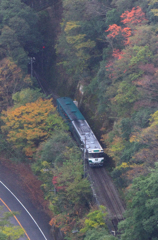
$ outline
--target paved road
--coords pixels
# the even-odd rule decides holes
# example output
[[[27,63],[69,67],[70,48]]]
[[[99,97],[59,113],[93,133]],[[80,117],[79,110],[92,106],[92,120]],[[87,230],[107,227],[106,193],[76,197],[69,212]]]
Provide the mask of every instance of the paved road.
[[[17,184],[18,182],[16,178],[16,175],[12,174],[9,174],[8,170],[4,166],[0,165],[0,205],[5,205],[4,210],[10,209],[12,211],[17,211],[21,214],[16,216],[18,220],[26,232],[28,237],[24,237],[20,239],[41,240],[53,240],[53,239],[50,234],[49,218],[41,211],[40,210],[35,208],[31,201],[28,199],[27,195],[22,187]],[[15,220],[14,218],[14,222],[18,222]]]

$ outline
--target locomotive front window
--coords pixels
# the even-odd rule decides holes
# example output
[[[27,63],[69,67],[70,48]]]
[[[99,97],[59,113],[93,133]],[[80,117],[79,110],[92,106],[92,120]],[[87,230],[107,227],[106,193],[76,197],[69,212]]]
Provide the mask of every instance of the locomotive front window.
[[[102,152],[98,152],[100,153],[88,153],[88,158],[99,158],[104,157],[104,153]]]

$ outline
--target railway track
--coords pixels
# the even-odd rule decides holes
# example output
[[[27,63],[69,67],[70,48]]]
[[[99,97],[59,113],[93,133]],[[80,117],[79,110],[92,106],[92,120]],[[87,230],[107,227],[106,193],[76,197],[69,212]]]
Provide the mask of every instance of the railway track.
[[[111,232],[115,235],[117,232],[117,226],[120,221],[123,220],[123,214],[125,210],[125,209],[124,205],[119,197],[118,191],[117,190],[112,181],[112,180],[105,169],[106,168],[92,168],[88,166],[87,167],[87,172],[93,189],[93,193],[95,198],[98,205],[102,205],[106,207],[108,214],[108,221],[106,221],[108,227]]]
[[[94,168],[89,167],[88,163],[86,163],[86,172],[88,173],[89,179],[91,183],[93,194],[96,199],[98,205],[102,205],[106,207],[107,211],[113,227],[110,226],[111,230],[117,231],[117,223],[123,219],[123,214],[125,210],[125,207],[120,198],[117,190],[113,183],[112,179],[110,177],[104,167],[100,167]],[[38,76],[37,73],[35,76],[40,86],[45,94],[50,95],[54,98],[53,102],[56,106],[56,100],[59,96],[51,92],[51,93],[46,90],[45,89],[42,85],[41,80]]]
[[[106,168],[89,168],[89,173],[93,182],[94,188],[98,198],[99,203],[102,205],[106,206],[108,212],[111,219],[118,219],[118,221],[122,219],[123,219],[123,213],[125,210],[123,204],[120,199],[117,190],[114,185],[111,178],[110,178],[105,169]]]

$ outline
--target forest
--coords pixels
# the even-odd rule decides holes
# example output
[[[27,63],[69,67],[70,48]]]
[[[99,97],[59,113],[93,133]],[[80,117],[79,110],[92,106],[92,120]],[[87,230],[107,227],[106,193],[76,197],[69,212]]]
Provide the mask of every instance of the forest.
[[[0,153],[14,165],[25,164],[40,182],[45,208],[50,217],[50,225],[60,228],[66,240],[111,240],[115,239],[128,240],[158,240],[158,185],[158,165],[157,161],[158,151],[157,133],[158,125],[158,0],[51,0],[47,1],[41,0],[39,5],[37,0],[0,0],[0,130]],[[123,220],[118,224],[118,235],[114,237],[108,230],[105,220],[108,215],[105,207],[101,206],[98,208],[94,203],[89,181],[84,177],[83,163],[80,150],[71,136],[67,126],[58,113],[51,97],[52,93],[77,99],[83,112],[88,120],[97,136],[103,144],[107,159],[106,166],[126,205],[126,209]],[[45,90],[44,94],[41,89],[36,78],[31,73],[31,67],[40,78]],[[3,225],[0,229],[0,239],[10,239]],[[78,90],[82,88],[82,93]],[[32,59],[36,60],[31,63]]]

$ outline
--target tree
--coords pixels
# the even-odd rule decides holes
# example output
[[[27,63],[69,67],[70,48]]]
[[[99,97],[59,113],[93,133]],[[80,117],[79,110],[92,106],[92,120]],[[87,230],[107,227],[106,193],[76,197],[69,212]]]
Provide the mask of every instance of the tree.
[[[133,11],[128,11],[124,14],[122,14],[123,20],[127,27],[131,27],[131,35],[128,39],[129,43],[122,48],[118,49],[113,49],[113,56],[107,64],[106,62],[106,76],[112,82],[105,88],[104,97],[102,93],[103,100],[109,105],[109,117],[114,121],[113,130],[103,136],[105,142],[107,147],[105,151],[115,160],[116,166],[112,173],[113,176],[120,187],[126,187],[131,183],[134,178],[140,174],[145,175],[148,171],[148,167],[153,165],[157,158],[157,147],[156,140],[157,126],[151,129],[149,126],[149,119],[151,114],[156,111],[158,106],[157,77],[157,57],[156,51],[157,47],[157,35],[152,26],[144,25],[144,13],[139,14],[143,21],[141,23],[138,15],[135,20],[133,13],[140,9],[138,8]],[[114,26],[114,31],[110,32],[112,38],[114,32],[114,39],[118,36],[115,30],[119,29],[119,35],[123,27]],[[101,88],[107,81],[107,79],[102,82]],[[111,104],[104,100],[111,100]],[[132,22],[132,26],[128,25]],[[136,27],[133,26],[135,22]]]
[[[13,144],[14,147],[22,150],[28,156],[32,156],[38,146],[40,142],[46,140],[51,134],[54,129],[58,129],[63,128],[63,123],[62,119],[58,115],[55,108],[52,103],[52,99],[48,100],[42,100],[40,97],[36,102],[28,103],[24,106],[19,107],[15,109],[12,109],[2,112],[2,116],[1,118],[5,124],[2,126],[2,130],[6,135],[9,142]]]
[[[11,57],[16,64],[21,67],[24,72],[27,73],[28,55],[33,55],[38,52],[41,45],[41,36],[38,31],[37,16],[32,9],[23,3],[19,0],[16,0],[12,2],[8,0],[2,0],[0,3],[1,28],[0,45],[0,59],[3,59],[5,57]]]
[[[52,164],[59,166],[65,161],[65,152],[67,148],[71,148],[76,146],[75,142],[73,140],[69,134],[68,132],[61,130],[56,130],[58,131],[54,131],[49,139],[40,145],[39,149],[37,151],[36,155],[37,160],[44,161],[46,161]]]
[[[145,18],[145,14],[139,6],[135,7],[137,8],[131,8],[133,9],[129,12],[130,11],[125,11],[121,16],[123,24],[126,24],[128,26],[133,26],[131,25],[135,26],[134,25],[136,26],[142,24],[143,24],[144,20],[146,23],[147,19]]]
[[[36,152],[36,160],[32,165],[32,169],[33,171],[43,183],[41,187],[43,190],[45,194],[45,198],[50,199],[51,197],[52,182],[53,176],[53,169],[57,167],[61,167],[63,163],[65,160],[65,151],[69,148],[77,147],[75,143],[67,131],[63,130],[54,130],[50,138],[47,139],[47,140],[40,144]]]
[[[42,93],[40,89],[35,89],[35,90],[30,88],[26,88],[22,90],[15,93],[13,93],[12,98],[12,99],[14,103],[14,108],[16,108],[26,104],[26,103],[35,102],[37,99],[41,97],[42,98],[46,98],[46,95]]]
[[[117,238],[115,237],[110,234],[109,234],[107,230],[103,228],[99,228],[97,229],[88,230],[85,237],[84,236],[84,240],[97,240],[95,239],[100,240],[114,240]]]
[[[107,214],[106,209],[104,206],[100,206],[99,209],[91,209],[91,210],[86,216],[84,219],[84,222],[82,227],[80,231],[80,236],[82,232],[83,235],[84,233],[84,240],[113,240],[114,238],[113,236],[108,233],[107,227],[105,223],[106,216]],[[82,219],[81,221],[83,221]]]
[[[73,238],[73,234],[71,233],[72,229],[76,227],[79,218],[83,216],[87,210],[86,204],[88,206],[91,199],[91,194],[88,180],[85,178],[83,178],[83,167],[81,158],[81,154],[77,148],[72,149],[68,148],[65,152],[65,161],[61,167],[55,167],[53,173],[53,177],[52,182],[56,190],[56,194],[54,193],[50,199],[51,202],[50,207],[54,212],[54,216],[49,223],[58,227],[68,236]]]
[[[13,30],[16,37],[19,43],[23,48],[24,46],[24,50],[29,52],[30,53],[36,50],[36,52],[39,45],[39,41],[41,37],[39,34],[38,30],[37,19],[38,21],[37,16],[30,7],[23,3],[19,0],[15,0],[11,4],[9,0],[2,0],[0,4],[0,12],[2,24],[2,27],[8,26]]]
[[[76,75],[81,74],[83,73],[87,66],[87,62],[90,57],[91,57],[89,53],[95,46],[95,42],[88,39],[86,34],[81,34],[80,31],[81,25],[79,21],[70,21],[62,24],[66,26],[64,26],[64,36],[65,42],[64,44],[68,46],[63,47],[63,39],[58,45],[58,49],[57,47],[58,53],[59,53],[67,55],[69,54],[69,56],[67,56],[67,60],[65,60],[59,64],[63,64],[63,66],[67,67],[67,72],[71,73],[69,74],[75,73]]]
[[[107,226],[105,224],[105,216],[107,215],[106,208],[103,206],[99,206],[101,207],[97,210],[92,211],[89,213],[88,214],[86,219],[84,223],[84,229],[83,227],[80,231],[84,233],[91,229],[95,228],[99,228]]]
[[[155,41],[155,35],[151,28],[147,26],[142,26],[137,28],[137,30],[134,35],[130,39],[130,45],[123,50],[117,55],[117,59],[114,59],[109,68],[107,64],[107,70],[112,81],[113,94],[115,90],[116,94],[114,97],[114,93],[111,97],[111,101],[114,108],[113,110],[120,115],[124,116],[125,111],[127,116],[131,115],[132,110],[141,100],[147,103],[152,104],[156,104],[155,96],[157,95],[156,90],[156,83],[155,79],[156,75],[156,63],[154,60],[154,56],[155,48],[157,44]],[[150,41],[151,43],[147,45]],[[150,64],[147,63],[150,62]]]
[[[140,177],[134,180],[134,181],[129,191],[128,196],[128,207],[125,213],[125,220],[119,223],[119,230],[121,230],[121,240],[140,240],[157,239],[158,233],[158,229],[157,225],[158,217],[157,213],[158,205],[157,192],[158,194],[158,166],[156,162],[156,168],[151,170],[151,174],[149,176],[145,177]]]
[[[13,30],[9,27],[8,26],[4,26],[4,27],[2,30],[0,38],[0,47],[3,49],[1,57],[2,60],[5,57],[11,57],[18,66],[20,66],[24,72],[26,72],[27,62],[27,55],[23,48],[21,46],[17,39],[17,38],[15,34],[14,30]]]
[[[64,81],[68,81],[68,88],[74,89],[70,92],[73,93],[76,88],[79,81],[83,82],[87,85],[90,83],[92,78],[95,77],[99,61],[102,59],[102,51],[105,46],[105,40],[104,31],[106,23],[105,22],[105,16],[106,12],[110,7],[110,1],[94,1],[90,2],[85,0],[69,0],[63,2],[64,11],[63,12],[63,20],[61,26],[61,33],[58,40],[57,45],[57,51],[59,58],[60,72],[62,72],[62,66],[63,66],[68,76]]]
[[[154,167],[155,162],[157,162],[158,150],[157,152],[158,147],[157,142],[158,124],[158,111],[155,112],[155,113],[151,115],[150,122],[149,126],[143,129],[139,129],[132,134],[130,140],[132,142],[138,142],[144,145],[144,147],[139,151],[135,154],[134,159],[140,164],[141,162],[144,166],[145,167],[150,167],[148,166]]]
[[[148,0],[143,0],[145,1],[140,0],[137,0],[133,2],[133,0],[125,1],[127,0],[113,0],[113,3],[116,7],[117,11],[121,12],[121,13],[127,10],[127,9],[129,10],[133,8],[134,7],[140,6],[145,13],[147,12],[149,8],[148,4]]]
[[[107,35],[107,39],[115,39],[115,41],[120,41],[121,39],[122,45],[127,45],[130,43],[129,38],[132,34],[133,36],[136,26],[139,26],[147,22],[145,15],[141,8],[138,6],[136,9],[135,7],[129,12],[130,11],[125,11],[120,17],[122,18],[121,22],[125,25],[126,25],[123,29],[122,27],[117,25],[117,24],[110,25],[108,29],[104,32],[111,32]],[[112,47],[113,49],[113,41],[110,41]],[[116,38],[117,36],[117,40]]]
[[[0,232],[0,240],[6,240],[7,237],[4,233]]]
[[[72,149],[68,148],[65,152],[65,160],[62,167],[56,168],[55,167],[54,173],[54,177],[56,177],[54,185],[55,185],[55,188],[59,189],[59,196],[60,194],[62,196],[63,200],[67,202],[67,205],[78,204],[82,202],[87,201],[86,196],[86,194],[90,194],[89,185],[89,184],[86,178],[82,178],[83,174],[83,167],[81,159],[81,154],[79,150],[77,149]],[[62,191],[60,191],[61,188]]]
[[[0,240],[17,240],[24,235],[24,229],[20,228],[22,227],[17,226],[13,226],[13,224],[11,224],[10,218],[18,214],[18,212],[4,212],[3,214],[3,209],[1,206],[0,210],[1,214],[0,221]]]
[[[158,0],[148,0],[150,6],[151,5],[153,7],[155,7],[151,9],[151,13],[152,11],[155,16],[158,16],[158,11],[157,6]]]
[[[21,90],[23,88],[28,86],[32,84],[32,82],[29,76],[28,75],[24,76],[21,69],[11,60],[8,58],[4,58],[4,59],[0,61],[0,110],[5,109],[13,104],[12,99],[12,94],[16,93],[16,92]]]

